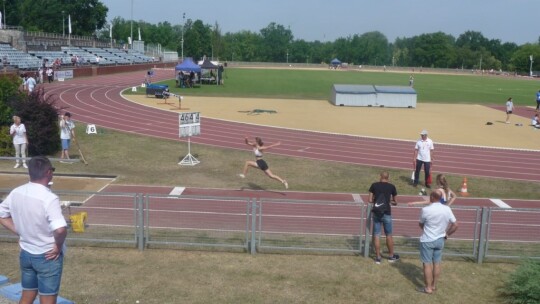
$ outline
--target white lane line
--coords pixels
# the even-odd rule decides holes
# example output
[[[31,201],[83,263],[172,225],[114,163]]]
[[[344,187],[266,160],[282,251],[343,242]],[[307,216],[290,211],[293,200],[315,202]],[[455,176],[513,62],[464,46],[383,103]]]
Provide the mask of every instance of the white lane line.
[[[174,189],[168,194],[171,195],[178,196],[182,195],[182,194],[185,189],[185,187],[174,187]]]
[[[496,205],[501,208],[512,208],[511,206],[507,204],[503,201],[499,199],[490,199],[491,203],[492,202]]]
[[[352,194],[352,195],[354,202],[359,203],[364,203],[364,202],[360,194]]]

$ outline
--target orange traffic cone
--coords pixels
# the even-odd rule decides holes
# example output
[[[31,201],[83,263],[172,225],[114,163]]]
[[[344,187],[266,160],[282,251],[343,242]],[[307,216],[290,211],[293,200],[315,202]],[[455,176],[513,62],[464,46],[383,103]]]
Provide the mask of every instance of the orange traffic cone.
[[[465,197],[469,195],[467,187],[467,178],[465,177],[464,176],[463,181],[461,187],[461,189],[459,191],[460,195]]]

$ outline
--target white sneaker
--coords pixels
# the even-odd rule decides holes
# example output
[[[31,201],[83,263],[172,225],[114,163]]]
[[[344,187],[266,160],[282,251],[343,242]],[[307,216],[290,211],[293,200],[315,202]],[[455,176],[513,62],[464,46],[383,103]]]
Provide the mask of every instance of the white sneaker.
[[[245,178],[245,175],[243,174],[239,174],[237,175],[241,178]]]
[[[26,163],[23,163],[23,167],[25,168],[29,168],[28,167]]]
[[[289,187],[287,181],[284,180],[283,183],[285,187],[285,189],[288,189]]]
[[[21,164],[17,163],[16,164],[14,167],[15,169],[20,167],[20,165]]]

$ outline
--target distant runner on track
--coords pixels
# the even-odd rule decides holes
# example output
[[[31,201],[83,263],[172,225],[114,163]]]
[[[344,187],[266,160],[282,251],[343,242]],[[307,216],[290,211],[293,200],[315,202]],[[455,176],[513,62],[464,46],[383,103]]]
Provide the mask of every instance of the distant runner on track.
[[[275,147],[281,144],[280,142],[275,143],[267,146],[266,147],[260,137],[255,137],[255,142],[250,142],[248,138],[249,137],[245,137],[245,143],[248,145],[253,147],[253,151],[256,159],[256,161],[246,161],[244,166],[243,171],[238,177],[245,178],[249,167],[259,168],[269,177],[276,180],[280,181],[284,185],[286,189],[288,189],[288,185],[287,181],[272,173],[269,168],[267,163],[263,159],[263,151],[270,148]]]

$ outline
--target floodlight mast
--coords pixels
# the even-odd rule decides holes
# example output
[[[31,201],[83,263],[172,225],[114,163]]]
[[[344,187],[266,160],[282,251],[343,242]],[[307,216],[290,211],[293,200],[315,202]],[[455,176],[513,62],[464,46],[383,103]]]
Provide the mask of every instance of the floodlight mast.
[[[130,37],[131,49],[133,50],[133,19],[133,0],[131,0],[131,14],[130,31]]]
[[[184,35],[185,19],[185,11],[183,14],[182,35],[181,38],[181,55],[182,61],[184,58]]]
[[[530,58],[530,77],[533,77],[532,67],[533,61],[533,55],[530,55],[529,60]]]

